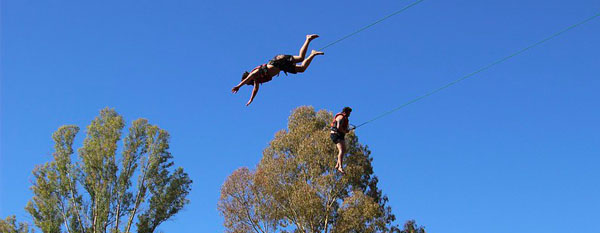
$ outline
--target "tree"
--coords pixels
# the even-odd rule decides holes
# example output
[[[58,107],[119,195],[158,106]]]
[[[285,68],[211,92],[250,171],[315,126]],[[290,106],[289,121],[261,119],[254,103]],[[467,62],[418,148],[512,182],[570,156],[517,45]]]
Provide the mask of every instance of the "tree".
[[[288,129],[277,132],[274,138],[263,152],[263,156],[255,171],[242,167],[228,177],[222,187],[218,208],[225,220],[224,224],[228,232],[236,233],[249,232],[308,232],[365,233],[399,231],[393,224],[395,217],[387,203],[388,199],[377,186],[378,180],[373,171],[372,160],[368,147],[360,144],[356,135],[352,132],[346,136],[348,151],[344,161],[346,174],[342,175],[335,170],[335,148],[329,138],[329,123],[333,117],[331,113],[324,110],[315,112],[314,108],[303,106],[294,110],[289,118]]]
[[[79,128],[73,125],[62,126],[52,135],[55,145],[52,161],[36,167],[33,172],[34,180],[31,188],[34,195],[27,205],[26,210],[32,215],[35,225],[45,233],[65,232],[69,233],[130,232],[135,223],[137,231],[145,233],[154,232],[157,226],[173,216],[190,201],[186,198],[191,190],[191,180],[181,167],[173,168],[172,156],[169,150],[169,136],[168,132],[148,123],[144,118],[133,121],[128,134],[124,139],[121,157],[117,158],[118,143],[121,138],[121,132],[125,124],[123,118],[113,110],[107,108],[102,110],[87,128],[87,135],[83,142],[83,146],[78,150],[78,161],[72,161],[73,144]],[[138,181],[133,181],[135,173]]]
[[[5,233],[25,233],[34,232],[32,228],[30,231],[29,225],[26,223],[21,223],[17,224],[17,221],[15,216],[10,216],[5,219],[6,220],[0,219],[0,232]]]
[[[403,230],[397,232],[402,233],[426,233],[425,229],[421,226],[417,226],[415,221],[414,220],[410,220],[405,223]]]

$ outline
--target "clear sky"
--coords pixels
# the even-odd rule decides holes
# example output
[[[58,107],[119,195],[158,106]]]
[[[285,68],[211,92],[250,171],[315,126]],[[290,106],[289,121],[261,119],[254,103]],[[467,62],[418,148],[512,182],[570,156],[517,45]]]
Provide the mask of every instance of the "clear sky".
[[[410,3],[406,0],[358,1],[133,1],[57,1],[1,0],[1,108],[0,217],[16,214],[19,220],[33,222],[23,208],[32,195],[29,189],[33,166],[49,161],[53,150],[51,135],[62,124],[76,124],[84,129],[103,107],[115,108],[129,122],[142,117],[172,133],[171,148],[176,164],[184,167],[194,181],[190,204],[172,220],[158,227],[165,232],[223,232],[222,219],[216,208],[221,184],[230,173],[240,166],[254,167],[276,131],[285,127],[290,110],[305,104],[338,112],[344,106],[354,107],[351,122],[360,123],[460,77],[600,11],[600,1],[584,0],[426,1],[368,30],[326,49],[325,56],[317,57],[307,72],[300,75],[279,76],[262,87],[251,107],[244,107],[251,90],[247,85],[235,96],[229,90],[239,81],[242,72],[262,63],[279,53],[297,53],[307,33],[321,34],[310,48],[319,48]],[[414,218],[431,232],[457,233],[554,232],[600,232],[600,168],[600,19],[596,19],[532,50],[393,114],[364,126],[357,131],[360,140],[372,150],[375,172],[399,222]],[[83,131],[76,140],[78,149],[84,137]]]

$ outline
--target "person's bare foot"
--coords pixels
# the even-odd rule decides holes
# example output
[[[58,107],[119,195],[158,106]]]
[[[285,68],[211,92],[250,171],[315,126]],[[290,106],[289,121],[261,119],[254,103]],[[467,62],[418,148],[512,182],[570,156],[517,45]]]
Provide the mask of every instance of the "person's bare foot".
[[[319,35],[315,34],[309,34],[311,35],[307,35],[306,38],[306,39],[310,41],[319,37]]]
[[[240,88],[241,87],[237,87],[237,86],[233,88],[232,87],[232,91],[231,89],[232,93],[235,93],[233,94],[237,93]]]
[[[340,167],[338,167],[337,169],[343,176],[345,174],[344,170]]]
[[[312,56],[313,54],[316,55],[324,55],[324,52],[319,51],[315,50],[312,50],[311,53]]]

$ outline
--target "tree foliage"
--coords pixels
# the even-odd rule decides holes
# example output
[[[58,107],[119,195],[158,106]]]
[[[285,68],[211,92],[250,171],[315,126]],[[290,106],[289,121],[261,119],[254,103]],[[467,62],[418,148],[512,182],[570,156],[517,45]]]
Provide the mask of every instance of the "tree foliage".
[[[373,171],[372,160],[368,147],[360,144],[356,135],[350,132],[346,137],[347,151],[344,162],[346,174],[342,175],[335,170],[335,147],[329,139],[329,123],[333,117],[330,112],[323,110],[317,112],[311,107],[304,106],[294,110],[289,118],[288,129],[277,132],[267,148],[263,152],[263,156],[255,171],[241,167],[228,177],[222,187],[218,208],[225,220],[224,224],[228,232],[236,233],[249,232],[308,232],[365,233],[399,231],[393,224],[395,218],[387,204],[388,199],[377,186],[378,180]]]
[[[73,161],[73,144],[80,127],[72,125],[62,126],[52,136],[55,144],[52,161],[36,167],[33,172],[34,180],[31,188],[34,194],[25,209],[33,216],[35,225],[46,233],[68,232],[66,233],[130,232],[134,227],[139,232],[154,232],[156,227],[173,216],[190,201],[186,198],[191,190],[191,180],[181,167],[173,168],[172,156],[169,150],[169,136],[168,132],[148,123],[146,119],[139,119],[133,122],[124,140],[121,156],[117,157],[118,143],[122,137],[121,132],[125,125],[123,118],[111,109],[103,109],[87,128],[87,134],[82,147],[78,149],[78,160]]]
[[[14,216],[10,216],[5,219],[0,219],[0,232],[5,233],[30,233],[28,232],[34,233],[33,229],[30,229],[28,224],[26,223],[17,223],[16,217]]]
[[[410,220],[405,223],[403,229],[398,233],[426,233],[425,229],[421,226],[417,226],[415,221],[414,220]]]

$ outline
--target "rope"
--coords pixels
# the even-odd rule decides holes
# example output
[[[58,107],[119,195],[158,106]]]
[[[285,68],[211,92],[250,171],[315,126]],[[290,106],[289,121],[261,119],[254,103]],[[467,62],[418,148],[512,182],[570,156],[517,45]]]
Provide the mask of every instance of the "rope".
[[[333,45],[342,41],[359,33],[381,22],[406,10],[424,1],[425,0],[418,0],[401,9],[370,24],[360,29],[341,38],[328,44],[319,50],[320,51],[321,51]]]
[[[443,90],[451,86],[464,80],[488,69],[494,66],[504,62],[524,52],[548,41],[583,24],[584,24],[600,16],[600,12],[584,20],[572,25],[537,42],[507,56],[497,60],[479,69],[460,78],[445,85],[407,102],[378,116],[356,126],[357,128],[374,121],[401,109],[407,106],[420,100]]]

